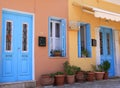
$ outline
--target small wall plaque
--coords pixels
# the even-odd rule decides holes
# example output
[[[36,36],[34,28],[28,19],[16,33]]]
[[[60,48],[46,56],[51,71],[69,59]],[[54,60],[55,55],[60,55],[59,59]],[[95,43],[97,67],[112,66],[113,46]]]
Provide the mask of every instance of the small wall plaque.
[[[38,45],[41,46],[46,46],[46,37],[39,36],[38,39]]]
[[[97,44],[96,39],[92,39],[92,46],[97,46]]]

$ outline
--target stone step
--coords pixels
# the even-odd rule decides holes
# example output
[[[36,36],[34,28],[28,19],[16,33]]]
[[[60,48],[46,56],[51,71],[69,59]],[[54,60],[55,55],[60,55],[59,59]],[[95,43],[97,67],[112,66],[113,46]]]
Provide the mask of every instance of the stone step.
[[[18,82],[4,83],[0,83],[0,88],[36,88],[36,82],[34,81],[27,81],[23,82]]]

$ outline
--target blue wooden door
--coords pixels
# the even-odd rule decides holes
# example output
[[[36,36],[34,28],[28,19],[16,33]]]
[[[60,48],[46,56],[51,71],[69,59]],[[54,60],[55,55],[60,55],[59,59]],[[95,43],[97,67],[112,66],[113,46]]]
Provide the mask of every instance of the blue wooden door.
[[[113,45],[113,38],[112,29],[107,28],[103,27],[101,27],[100,32],[100,49],[101,63],[105,60],[108,60],[110,62],[111,66],[109,70],[109,74],[110,78],[112,75],[113,77],[115,73],[114,70],[114,58]]]
[[[2,56],[1,63],[2,61],[0,68],[1,69],[0,82],[12,82],[19,81],[32,80],[32,32],[33,24],[32,26],[33,19],[32,15],[29,15],[18,13],[6,11],[3,11],[2,14]]]

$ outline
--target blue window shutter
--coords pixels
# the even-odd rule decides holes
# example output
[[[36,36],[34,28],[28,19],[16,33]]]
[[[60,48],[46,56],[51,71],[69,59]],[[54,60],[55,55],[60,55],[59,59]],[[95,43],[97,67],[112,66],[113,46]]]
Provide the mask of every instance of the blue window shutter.
[[[64,20],[61,20],[62,24],[61,23],[61,28],[62,32],[61,30],[62,36],[62,56],[65,57],[66,55],[66,20],[62,19]]]
[[[88,23],[86,26],[86,41],[87,45],[86,43],[87,46],[86,47],[89,54],[88,53],[88,57],[91,57],[91,38],[90,25]]]
[[[80,33],[80,29],[78,32],[78,57],[81,57],[81,44]]]
[[[49,53],[48,51],[49,56],[51,56],[50,49],[50,23],[52,19],[50,16],[48,19],[48,49]]]

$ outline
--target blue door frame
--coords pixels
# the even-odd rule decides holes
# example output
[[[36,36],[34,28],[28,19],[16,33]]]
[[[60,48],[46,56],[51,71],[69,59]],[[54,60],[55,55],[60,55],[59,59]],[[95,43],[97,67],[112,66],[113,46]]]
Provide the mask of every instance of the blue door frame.
[[[33,36],[33,16],[31,15],[25,14],[14,12],[6,11],[2,11],[2,59],[0,59],[1,64],[0,65],[1,72],[0,73],[0,82],[12,82],[21,81],[32,80],[32,56],[33,58],[32,53],[33,55],[32,50],[33,52],[32,48],[33,44],[32,40]],[[6,48],[8,43],[5,42],[9,39],[7,39],[7,34],[8,34],[7,30],[9,30],[8,23],[10,23],[11,37],[10,42],[11,40],[11,50],[7,50],[7,48]],[[27,31],[22,31],[25,30]]]
[[[100,52],[101,64],[104,60],[108,60],[110,62],[111,66],[109,70],[109,76],[111,77],[115,75],[114,62],[114,57],[113,44],[113,33],[111,28],[101,27],[100,30]]]

